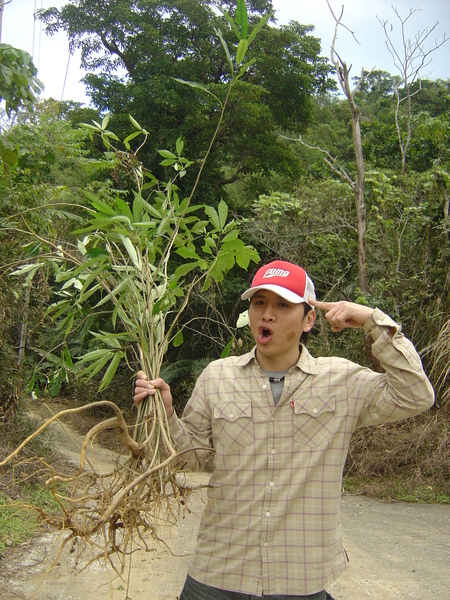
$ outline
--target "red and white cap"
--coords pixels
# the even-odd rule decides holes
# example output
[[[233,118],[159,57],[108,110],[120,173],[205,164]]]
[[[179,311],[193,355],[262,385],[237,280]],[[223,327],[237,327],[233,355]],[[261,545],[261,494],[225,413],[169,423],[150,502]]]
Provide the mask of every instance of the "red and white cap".
[[[297,265],[286,261],[277,260],[265,265],[258,270],[253,280],[250,288],[242,294],[241,300],[250,299],[256,291],[261,289],[273,291],[286,300],[295,304],[304,303],[308,303],[309,298],[316,299],[314,285],[312,281],[304,269]]]

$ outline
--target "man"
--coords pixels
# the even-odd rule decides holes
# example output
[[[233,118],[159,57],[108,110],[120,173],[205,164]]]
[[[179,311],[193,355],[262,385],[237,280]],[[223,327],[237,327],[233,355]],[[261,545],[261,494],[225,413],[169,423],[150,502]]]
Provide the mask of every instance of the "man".
[[[134,397],[136,405],[147,395],[159,388],[167,413],[171,433],[178,448],[214,448],[214,468],[208,490],[208,500],[200,526],[196,551],[180,600],[255,600],[259,598],[324,600],[330,597],[324,589],[345,570],[348,560],[342,544],[339,511],[342,473],[351,436],[355,428],[403,419],[421,413],[433,404],[434,394],[414,347],[401,333],[399,325],[379,310],[348,302],[316,302],[313,283],[301,267],[285,261],[275,261],[260,268],[242,299],[250,299],[249,323],[256,346],[246,355],[213,361],[201,374],[181,419],[175,415],[169,386],[160,378],[149,382],[142,372],[138,373]],[[371,339],[373,354],[385,369],[385,373],[377,373],[342,358],[313,358],[301,342],[312,328],[316,317],[314,308],[324,310],[334,332],[350,327],[361,328]],[[201,469],[206,454],[197,450],[189,454],[187,469]]]

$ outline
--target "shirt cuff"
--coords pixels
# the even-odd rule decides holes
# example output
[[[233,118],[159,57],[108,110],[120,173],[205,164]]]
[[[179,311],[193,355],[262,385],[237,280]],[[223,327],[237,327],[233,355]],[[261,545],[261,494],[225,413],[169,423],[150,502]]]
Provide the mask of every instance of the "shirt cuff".
[[[392,336],[396,333],[401,331],[401,325],[396,323],[393,319],[384,313],[379,308],[375,308],[368,320],[363,324],[363,330],[366,336],[370,336],[374,342],[381,336],[383,332],[387,332]]]

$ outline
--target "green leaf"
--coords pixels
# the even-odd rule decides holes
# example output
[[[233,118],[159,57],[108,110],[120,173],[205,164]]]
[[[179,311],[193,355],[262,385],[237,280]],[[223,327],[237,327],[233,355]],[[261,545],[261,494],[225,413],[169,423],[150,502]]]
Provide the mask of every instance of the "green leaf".
[[[92,258],[94,259],[98,258],[102,256],[108,257],[109,255],[108,251],[103,248],[94,247],[90,248],[86,251],[86,255],[88,258]]]
[[[118,334],[110,333],[101,331],[98,333],[94,331],[90,331],[91,335],[96,338],[102,341],[106,345],[119,350],[123,347],[122,346],[119,340],[119,337],[123,337]]]
[[[158,150],[158,152],[162,157],[167,158],[171,158],[177,160],[177,156],[173,153],[171,151],[165,150]]]
[[[67,348],[64,348],[63,352],[62,353],[62,361],[65,367],[68,369],[72,370],[73,368],[73,364],[72,359],[69,352]]]
[[[239,235],[239,231],[236,229],[231,231],[223,238],[222,243],[227,243],[235,241],[238,237]]]
[[[176,148],[178,156],[181,156],[184,147],[184,143],[181,137],[176,140]]]
[[[253,65],[256,61],[255,57],[250,60],[242,65],[241,66],[238,75],[234,78],[237,80],[241,78],[244,75],[251,65]]]
[[[143,202],[144,210],[149,214],[157,219],[161,219],[162,215],[159,211],[146,201],[144,200]]]
[[[123,323],[128,326],[129,330],[136,331],[137,327],[137,325],[136,321],[132,321],[127,315],[121,306],[119,306],[117,310],[117,313],[122,322]]]
[[[125,146],[128,150],[130,149],[130,145],[129,142],[133,140],[135,138],[141,135],[143,133],[140,131],[136,131],[127,136],[123,142]]]
[[[249,46],[251,43],[262,28],[268,21],[272,16],[273,14],[274,13],[270,12],[263,17],[252,31],[249,36],[247,41]]]
[[[104,130],[102,134],[103,139],[105,142],[105,138],[110,138],[116,141],[120,141],[120,140],[117,135],[112,132],[108,130]]]
[[[92,362],[97,360],[106,356],[107,357],[105,362],[110,359],[113,354],[111,350],[104,348],[100,348],[102,349],[97,349],[89,352],[84,355],[77,360],[77,364],[83,364]]]
[[[50,316],[54,319],[58,318],[61,314],[65,313],[68,308],[70,308],[70,302],[68,299],[64,299],[50,305],[46,310],[44,314],[44,317]]]
[[[11,275],[20,276],[21,276],[28,273],[32,273],[32,276],[34,276],[35,272],[41,267],[45,264],[43,263],[35,263],[31,264],[23,265],[11,273]]]
[[[87,366],[80,369],[79,365],[80,365],[81,361],[78,361],[76,367],[77,371],[78,369],[90,379],[92,378],[100,372],[113,355],[113,352],[109,350],[105,350],[102,355],[102,356],[97,359]]]
[[[244,58],[248,48],[248,41],[245,39],[241,39],[238,46],[236,57],[236,62],[239,66],[241,64]]]
[[[228,64],[230,68],[231,75],[234,76],[234,70],[233,61],[229,50],[225,40],[223,37],[222,33],[219,29],[215,29],[215,31],[217,35],[218,36],[226,55]],[[236,32],[239,40],[239,33],[236,28]],[[219,104],[222,106],[222,103]],[[234,26],[234,21],[233,24]]]
[[[142,128],[136,120],[130,115],[129,114],[129,118],[134,127],[139,130],[140,133],[142,130]]]
[[[225,227],[228,215],[228,207],[226,203],[222,200],[219,202],[218,209],[218,213],[220,225],[220,229]]]
[[[115,202],[117,207],[120,211],[122,215],[127,216],[127,219],[128,217],[130,221],[133,221],[133,215],[130,208],[129,204],[119,197],[115,197]]]
[[[135,195],[132,207],[134,224],[136,224],[135,225],[141,221],[144,209],[144,201],[140,193],[135,193]]]
[[[179,279],[184,276],[198,266],[199,262],[197,260],[196,262],[188,263],[181,265],[175,270],[175,274],[174,274],[176,279]]]
[[[178,254],[184,258],[191,259],[200,259],[200,257],[195,251],[195,250],[189,247],[185,246],[184,246],[177,249],[176,252]]]
[[[250,261],[252,261],[256,263],[260,261],[260,257],[257,251],[253,247],[249,246],[244,246],[236,255],[236,261],[238,265],[242,268],[247,269],[249,265]]]
[[[221,358],[227,358],[229,355],[235,338],[233,337],[228,343],[222,351],[220,357]]]
[[[99,387],[99,391],[101,391],[107,387],[111,382],[123,357],[125,356],[125,353],[121,351],[115,353],[113,358],[110,363],[102,379]]]
[[[217,212],[214,207],[210,206],[205,206],[205,213],[206,213],[215,229],[219,230],[221,228],[219,216]]]
[[[83,283],[80,294],[80,302],[86,299],[85,295],[88,290],[91,283],[97,279],[98,275],[104,272],[105,268],[103,264],[98,267],[93,272],[89,273]],[[97,282],[96,287],[100,286]],[[91,295],[93,294],[88,294]]]
[[[109,112],[108,111],[102,121],[101,127],[103,131],[107,129],[106,128],[109,122],[111,117],[111,113]]]
[[[183,335],[183,333],[180,329],[175,336],[172,343],[174,347],[178,347],[181,346],[184,340]]]
[[[129,238],[120,234],[120,238],[132,262],[136,269],[140,272],[142,271],[142,260],[135,247]]]
[[[217,7],[222,13],[225,17],[230,25],[238,40],[239,40],[241,39],[241,35],[232,17],[219,5],[217,5]],[[216,34],[219,31],[221,30],[216,30]]]
[[[236,21],[237,25],[241,28],[241,42],[243,37],[244,41],[247,39],[248,29],[248,16],[246,4],[246,0],[237,0],[236,17]]]
[[[93,125],[86,123],[80,123],[80,127],[93,131],[97,132],[95,133],[100,133],[101,131],[101,125],[94,121],[93,120],[94,125]]]
[[[98,211],[110,215],[114,215],[116,214],[113,208],[108,205],[103,201],[96,197],[95,195],[88,191],[84,190],[83,192],[85,196],[89,199],[92,205]]]
[[[215,98],[220,105],[222,107],[222,103],[218,97],[207,89],[206,87],[196,82],[187,81],[180,78],[171,78],[178,82],[191,87],[199,89]]]

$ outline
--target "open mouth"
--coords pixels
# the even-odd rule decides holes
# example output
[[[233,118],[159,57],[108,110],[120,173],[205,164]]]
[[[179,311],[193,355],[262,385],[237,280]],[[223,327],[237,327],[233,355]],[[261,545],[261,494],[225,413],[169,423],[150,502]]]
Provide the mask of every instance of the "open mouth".
[[[259,342],[263,344],[267,343],[272,337],[273,333],[271,329],[264,327],[260,327],[259,330]]]

